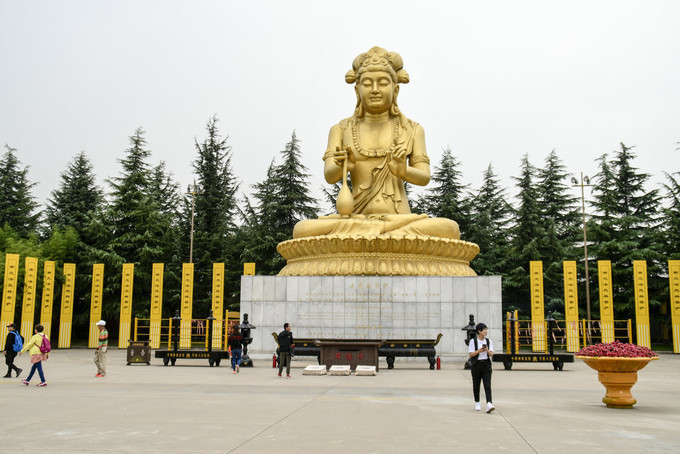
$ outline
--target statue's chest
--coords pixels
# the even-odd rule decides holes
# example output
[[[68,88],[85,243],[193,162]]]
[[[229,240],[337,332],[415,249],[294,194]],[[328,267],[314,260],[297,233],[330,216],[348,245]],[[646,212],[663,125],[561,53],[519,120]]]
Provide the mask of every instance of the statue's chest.
[[[387,154],[394,143],[394,126],[391,121],[379,124],[374,124],[361,122],[353,125],[345,131],[343,142],[351,145],[358,155],[369,158],[378,157],[383,157]]]
[[[362,123],[357,127],[359,145],[364,149],[373,151],[389,147],[392,142],[392,129],[390,124],[388,123],[378,125]]]

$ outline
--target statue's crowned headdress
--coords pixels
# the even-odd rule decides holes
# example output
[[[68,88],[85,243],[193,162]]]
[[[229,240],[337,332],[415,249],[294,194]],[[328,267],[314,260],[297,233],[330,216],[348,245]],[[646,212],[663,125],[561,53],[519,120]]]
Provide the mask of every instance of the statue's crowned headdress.
[[[408,83],[410,80],[408,73],[403,69],[403,61],[401,56],[395,52],[389,52],[381,47],[375,46],[367,52],[361,54],[354,59],[351,70],[346,73],[345,80],[348,83],[355,83],[360,78],[361,74],[367,71],[384,71],[389,73],[395,83]]]

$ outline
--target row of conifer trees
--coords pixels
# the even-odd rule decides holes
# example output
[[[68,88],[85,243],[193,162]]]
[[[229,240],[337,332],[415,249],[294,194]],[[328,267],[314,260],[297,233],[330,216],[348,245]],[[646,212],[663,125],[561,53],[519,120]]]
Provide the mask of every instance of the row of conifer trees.
[[[76,328],[88,322],[92,264],[105,263],[104,318],[118,318],[122,263],[135,263],[134,316],[148,316],[152,263],[165,263],[164,307],[168,314],[179,308],[181,264],[188,261],[192,201],[163,162],[155,162],[141,127],[130,136],[130,147],[122,153],[118,175],[108,177],[106,190],[101,188],[85,151],[78,154],[69,162],[43,210],[32,194],[33,185],[14,148],[8,147],[0,162],[0,262],[7,252],[49,260],[77,265],[74,317]],[[412,211],[457,220],[464,240],[479,244],[481,252],[471,265],[479,275],[502,275],[504,310],[518,309],[526,319],[529,315],[529,261],[543,260],[546,311],[564,313],[562,261],[575,260],[579,262],[580,300],[584,314],[583,234],[580,191],[572,186],[572,176],[555,151],[550,152],[540,166],[533,165],[527,155],[521,157],[512,200],[491,163],[483,174],[481,187],[473,188],[466,184],[460,171],[461,161],[446,148],[439,163],[433,163],[432,181],[425,191],[412,198]],[[267,169],[265,179],[244,191],[232,166],[232,150],[213,117],[208,121],[204,140],[195,142],[195,156],[192,164],[199,190],[195,198],[193,257],[195,265],[194,314],[208,314],[211,298],[212,262],[226,263],[225,302],[228,309],[238,309],[240,277],[243,262],[256,262],[258,274],[275,274],[286,264],[276,251],[276,244],[291,237],[295,222],[331,212],[338,186],[323,189],[326,201],[311,197],[308,171],[301,163],[301,143],[294,133]],[[592,190],[586,206],[590,269],[596,271],[596,260],[612,260],[616,319],[634,318],[632,260],[647,260],[652,322],[658,329],[670,325],[667,260],[680,258],[680,171],[665,173],[663,186],[652,187],[649,175],[636,168],[634,147],[620,143],[615,151],[598,157],[598,173],[591,178]],[[599,318],[597,272],[590,273],[593,318]],[[22,298],[20,287],[17,299],[17,315]],[[59,293],[54,299],[58,309]]]

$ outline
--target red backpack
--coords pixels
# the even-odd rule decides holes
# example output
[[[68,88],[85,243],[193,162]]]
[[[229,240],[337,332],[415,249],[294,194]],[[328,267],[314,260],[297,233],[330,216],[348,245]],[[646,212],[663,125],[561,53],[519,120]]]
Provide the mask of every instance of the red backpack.
[[[42,335],[43,341],[42,339],[42,343],[39,348],[41,353],[47,353],[51,352],[51,344],[48,338],[44,335]]]

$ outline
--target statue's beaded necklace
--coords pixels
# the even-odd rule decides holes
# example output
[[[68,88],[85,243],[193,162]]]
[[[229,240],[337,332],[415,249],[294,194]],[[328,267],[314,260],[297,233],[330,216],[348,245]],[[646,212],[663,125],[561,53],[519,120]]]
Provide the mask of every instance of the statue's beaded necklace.
[[[351,129],[354,148],[357,152],[366,157],[383,157],[392,152],[396,147],[396,143],[399,136],[400,128],[400,121],[399,116],[396,116],[393,123],[393,135],[389,146],[381,150],[365,150],[360,145],[360,139],[358,127],[358,120],[352,121]]]

